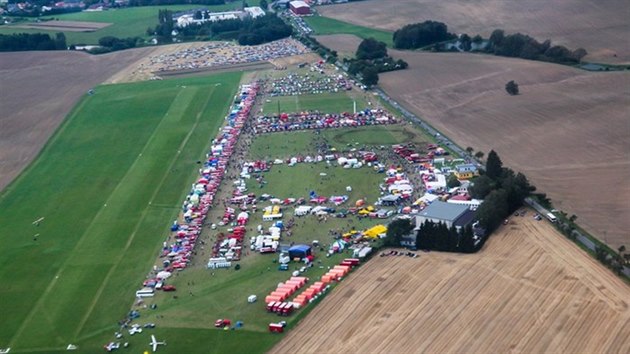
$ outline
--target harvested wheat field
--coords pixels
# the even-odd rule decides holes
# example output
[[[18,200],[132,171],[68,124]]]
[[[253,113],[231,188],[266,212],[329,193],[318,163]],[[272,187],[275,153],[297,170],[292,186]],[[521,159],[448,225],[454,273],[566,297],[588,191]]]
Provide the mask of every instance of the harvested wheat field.
[[[32,22],[15,26],[13,27],[20,28],[34,29],[47,30],[53,30],[71,32],[91,32],[107,27],[111,25],[111,23],[97,22],[75,21],[62,21],[54,20],[34,23],[36,22]]]
[[[316,40],[325,46],[332,50],[336,51],[342,56],[354,57],[357,49],[362,40],[362,39],[354,35],[344,34],[338,34],[334,35],[325,35],[315,36]]]
[[[2,79],[0,101],[2,112],[0,116],[0,191],[6,187],[35,157],[58,126],[87,90],[101,83],[118,71],[132,64],[151,52],[153,48],[143,48],[95,56],[79,52],[65,51],[43,52],[13,52],[0,54],[0,75]]]
[[[318,11],[325,16],[360,25],[384,29],[393,31],[407,24],[431,20],[440,21],[447,24],[451,32],[457,33],[480,34],[487,37],[496,28],[504,29],[508,33],[521,32],[532,36],[541,41],[549,39],[556,44],[564,45],[572,49],[583,47],[590,53],[584,60],[611,63],[630,63],[630,42],[626,39],[630,33],[630,7],[626,0],[575,0],[553,1],[528,0],[516,1],[481,0],[458,0],[452,1],[430,0],[414,0],[380,1],[373,0],[339,5],[317,7]]]
[[[506,165],[525,173],[539,189],[551,197],[556,207],[570,214],[577,214],[580,225],[614,247],[630,243],[630,179],[630,132],[628,104],[630,100],[630,72],[593,73],[553,64],[490,56],[453,53],[436,54],[392,51],[393,57],[405,59],[410,65],[410,69],[381,75],[380,86],[400,103],[422,117],[462,146],[470,146],[479,151],[497,151]],[[508,96],[503,87],[512,79],[519,84],[521,95]]]
[[[513,218],[511,224],[503,227],[493,235],[480,253],[470,255],[443,253],[421,253],[420,258],[398,257],[375,257],[351,275],[336,288],[280,343],[273,349],[272,353],[506,353],[511,352],[534,353],[630,353],[630,287],[555,231],[549,223],[533,221],[531,211],[528,216]]]
[[[483,55],[456,53],[427,53],[389,50],[393,58],[402,58],[410,64],[407,70],[381,74],[379,84],[393,98],[453,139],[461,146],[485,152],[496,149],[505,165],[524,173],[542,191],[549,195],[558,209],[577,215],[579,224],[596,236],[614,247],[630,244],[630,182],[630,131],[628,103],[630,99],[630,72],[593,73],[553,64]],[[346,35],[318,36],[318,41],[340,52],[353,52],[361,41],[357,37]],[[519,84],[521,95],[512,97],[505,93],[504,84],[513,79]]]

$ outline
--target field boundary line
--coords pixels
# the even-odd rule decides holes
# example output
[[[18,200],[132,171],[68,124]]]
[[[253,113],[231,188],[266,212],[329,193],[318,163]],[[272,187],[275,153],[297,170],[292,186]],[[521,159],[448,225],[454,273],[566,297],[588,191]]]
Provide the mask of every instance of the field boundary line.
[[[85,236],[94,226],[95,221],[103,211],[107,203],[123,183],[123,182],[137,163],[147,147],[154,138],[156,132],[163,121],[163,118],[158,125],[157,124],[152,134],[147,141],[140,153],[136,158],[120,181],[112,191],[104,204],[95,215],[90,223],[83,233],[81,237],[73,248],[69,254],[74,253],[85,241]],[[46,288],[45,290],[34,305],[22,324],[9,342],[8,346],[11,347],[15,346],[15,341],[19,338],[29,322],[31,321],[36,312],[41,306],[45,298],[51,291],[59,277],[65,269],[70,261],[70,257],[67,257],[56,273],[53,279]],[[173,99],[173,103],[177,97],[177,96]]]
[[[148,204],[143,211],[125,245],[125,248],[120,252],[117,260],[112,265],[92,301],[88,310],[80,322],[75,333],[75,339],[79,335],[94,309],[112,275],[117,268],[124,257],[135,237],[150,208],[152,208],[152,202],[160,191],[163,184],[176,161],[177,161],[181,151],[186,145],[189,139],[196,129],[203,113],[207,107],[214,92],[214,88],[212,88],[205,103],[197,115],[194,123],[188,133],[178,147],[178,151],[173,156],[167,169],[164,169],[164,173],[159,183],[151,196]]]

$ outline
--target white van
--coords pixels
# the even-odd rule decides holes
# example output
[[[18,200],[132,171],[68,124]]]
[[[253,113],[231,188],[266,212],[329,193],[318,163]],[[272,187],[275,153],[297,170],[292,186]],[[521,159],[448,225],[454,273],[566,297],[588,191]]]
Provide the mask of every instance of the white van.
[[[554,223],[558,220],[557,219],[552,213],[547,213],[546,215],[547,219],[553,223]]]
[[[154,289],[149,287],[146,287],[142,289],[137,291],[136,292],[136,297],[140,298],[149,297],[153,297],[154,295]]]

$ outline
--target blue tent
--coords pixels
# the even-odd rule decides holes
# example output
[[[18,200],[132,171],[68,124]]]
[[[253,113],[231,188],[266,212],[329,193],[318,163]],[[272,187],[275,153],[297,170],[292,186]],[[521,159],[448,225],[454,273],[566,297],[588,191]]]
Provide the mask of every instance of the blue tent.
[[[296,245],[289,248],[289,256],[291,259],[298,258],[302,259],[310,255],[311,255],[311,247],[307,245]]]

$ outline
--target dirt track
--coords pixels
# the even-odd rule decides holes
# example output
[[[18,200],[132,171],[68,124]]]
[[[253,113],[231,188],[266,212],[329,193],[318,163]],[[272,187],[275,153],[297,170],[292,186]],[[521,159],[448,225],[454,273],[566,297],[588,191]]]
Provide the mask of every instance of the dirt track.
[[[154,48],[143,48],[95,56],[79,52],[62,51],[48,52],[16,52],[0,54],[0,76],[2,76],[0,102],[3,111],[0,117],[0,191],[6,187],[35,157],[55,130],[86,91],[104,81],[117,72],[152,52]]]
[[[590,53],[584,60],[617,64],[630,63],[630,42],[626,39],[630,33],[630,7],[626,0],[574,0],[552,1],[529,0],[511,1],[485,0],[455,0],[451,1],[433,0],[411,0],[379,1],[374,0],[338,5],[317,7],[318,11],[326,16],[369,27],[376,27],[393,31],[407,24],[431,20],[446,22],[451,32],[457,33],[480,34],[487,37],[496,28],[504,29],[508,33],[521,32],[532,36],[541,41],[549,39],[555,44],[564,45],[572,49],[584,48]]]
[[[528,216],[514,218],[511,224],[498,231],[479,254],[421,253],[420,258],[396,257],[375,257],[345,280],[273,349],[272,353],[504,353],[512,352],[531,353],[630,353],[630,287],[556,232],[548,223],[533,221],[531,211]]]

